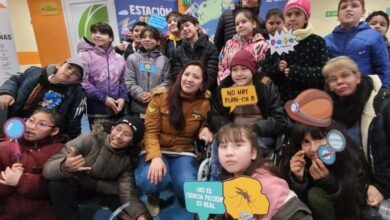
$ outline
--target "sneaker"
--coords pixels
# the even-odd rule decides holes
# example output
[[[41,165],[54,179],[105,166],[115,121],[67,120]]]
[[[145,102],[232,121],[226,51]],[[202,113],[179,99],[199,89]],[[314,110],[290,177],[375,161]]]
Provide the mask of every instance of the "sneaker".
[[[152,217],[156,217],[159,214],[160,210],[160,200],[159,196],[155,196],[151,195],[147,197],[147,202],[146,206],[149,212]]]

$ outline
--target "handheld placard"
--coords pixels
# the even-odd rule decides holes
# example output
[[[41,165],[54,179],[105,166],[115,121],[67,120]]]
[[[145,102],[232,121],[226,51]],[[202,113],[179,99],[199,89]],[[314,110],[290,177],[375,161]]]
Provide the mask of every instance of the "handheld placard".
[[[223,183],[224,199],[224,203],[226,207],[227,212],[235,219],[237,219],[241,216],[255,215],[259,215],[268,214],[269,210],[269,201],[266,195],[262,193],[262,187],[260,182],[256,179],[248,177],[244,176],[224,181]]]
[[[345,142],[346,144],[345,138],[341,132],[336,130],[331,130],[327,135],[326,139],[327,143],[326,145],[321,145],[318,150],[317,153],[322,162],[328,165],[332,165],[335,162],[336,158],[336,152],[341,152],[345,147]]]
[[[211,214],[225,214],[225,207],[223,201],[222,182],[185,182],[184,185],[184,190],[186,209],[190,212],[199,214],[199,220],[207,220],[210,213]]]
[[[6,121],[3,128],[4,133],[6,137],[10,138],[11,144],[12,149],[17,159],[18,163],[21,155],[21,152],[20,147],[17,140],[18,139],[24,135],[25,131],[25,124],[23,120],[23,119],[15,117],[16,118],[11,118]]]
[[[294,46],[298,44],[298,43],[294,34],[293,36],[292,30],[288,30],[290,31],[283,31],[279,32],[277,31],[276,30],[275,35],[269,35],[269,40],[267,40],[269,44],[271,55],[275,53],[276,51],[280,56],[284,53],[288,54],[290,50],[291,51],[294,51]]]
[[[258,100],[256,92],[254,85],[250,85],[248,86],[239,86],[235,87],[223,88],[221,91],[222,99],[222,103],[224,107],[230,107],[230,112],[231,112],[238,106],[253,104],[257,104]]]

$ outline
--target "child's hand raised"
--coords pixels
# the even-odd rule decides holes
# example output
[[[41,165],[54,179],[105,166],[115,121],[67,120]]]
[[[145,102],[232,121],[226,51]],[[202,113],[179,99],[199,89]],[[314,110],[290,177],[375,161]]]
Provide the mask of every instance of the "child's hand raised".
[[[302,150],[300,150],[291,158],[290,163],[290,169],[296,178],[302,181],[304,176],[304,172],[306,163],[304,156],[305,156],[305,152]]]
[[[280,61],[278,66],[280,71],[283,72],[284,72],[287,67],[288,67],[288,63],[284,60],[282,60]]]
[[[91,170],[91,167],[84,167],[85,163],[85,161],[82,155],[77,155],[75,150],[72,146],[69,151],[65,161],[63,164],[64,164],[64,169],[62,169],[66,172],[76,172],[88,170]]]
[[[18,163],[16,163],[12,165],[12,168],[8,167],[3,171],[1,172],[1,176],[0,183],[5,185],[12,186],[16,186],[18,183],[24,171],[24,168]]]
[[[310,168],[309,167],[309,172],[314,180],[318,180],[326,177],[329,175],[329,171],[320,159],[317,158],[312,160],[312,164]]]

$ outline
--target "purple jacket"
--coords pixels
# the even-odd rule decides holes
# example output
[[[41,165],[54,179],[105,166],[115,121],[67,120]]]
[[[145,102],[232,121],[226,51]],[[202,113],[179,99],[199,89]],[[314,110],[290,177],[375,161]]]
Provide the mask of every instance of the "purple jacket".
[[[115,99],[123,98],[128,102],[128,93],[124,78],[126,67],[126,63],[123,57],[115,52],[112,46],[105,51],[101,49],[84,39],[82,39],[78,45],[77,50],[80,56],[88,65],[89,73],[88,78],[83,80],[82,85],[86,92],[87,96],[87,112],[89,117],[104,117],[113,115],[112,109],[107,108],[104,103],[107,96],[111,97]]]

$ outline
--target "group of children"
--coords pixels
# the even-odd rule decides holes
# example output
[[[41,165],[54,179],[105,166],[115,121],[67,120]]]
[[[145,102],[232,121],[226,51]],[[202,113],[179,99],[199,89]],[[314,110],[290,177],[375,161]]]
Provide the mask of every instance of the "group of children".
[[[292,30],[298,43],[288,55],[271,54],[257,15],[260,1],[241,0],[234,10],[226,12],[220,21],[216,45],[211,43],[195,17],[172,12],[167,17],[169,35],[164,39],[159,31],[143,22],[136,22],[132,28],[132,42],[113,48],[113,31],[109,24],[99,22],[91,26],[92,39],[82,39],[78,46],[79,56],[70,59],[59,65],[51,65],[45,68],[31,68],[19,75],[13,76],[0,87],[0,107],[8,109],[9,115],[26,118],[26,131],[20,141],[21,156],[16,155],[9,140],[0,143],[0,219],[79,219],[78,202],[97,198],[113,210],[124,204],[130,203],[121,216],[139,220],[148,219],[158,215],[162,201],[158,194],[171,183],[180,205],[185,208],[183,182],[197,181],[198,161],[194,149],[194,139],[202,139],[207,145],[215,141],[221,180],[244,175],[259,179],[270,202],[269,212],[265,215],[254,215],[253,219],[370,219],[373,210],[384,200],[390,198],[389,163],[390,132],[389,95],[390,64],[385,35],[389,26],[389,17],[379,10],[367,17],[367,22],[359,21],[365,11],[364,0],[340,0],[338,7],[339,25],[324,39],[315,34],[310,23],[311,7],[309,0],[289,0],[283,10],[273,9],[266,14],[265,27],[270,35],[285,29]],[[233,111],[223,105],[222,89],[254,85],[258,103],[236,107]],[[337,158],[332,165],[326,164],[318,154],[318,148],[329,145],[329,134],[336,130],[344,137],[345,150],[333,152]],[[279,168],[265,159],[266,148],[273,145],[275,137],[283,133],[288,136]],[[80,118],[86,110],[92,133],[80,135]],[[147,195],[146,205],[139,198],[140,191]],[[184,219],[193,219],[193,214],[187,213]],[[228,214],[214,218],[231,219]],[[225,30],[229,36],[220,37]]]

